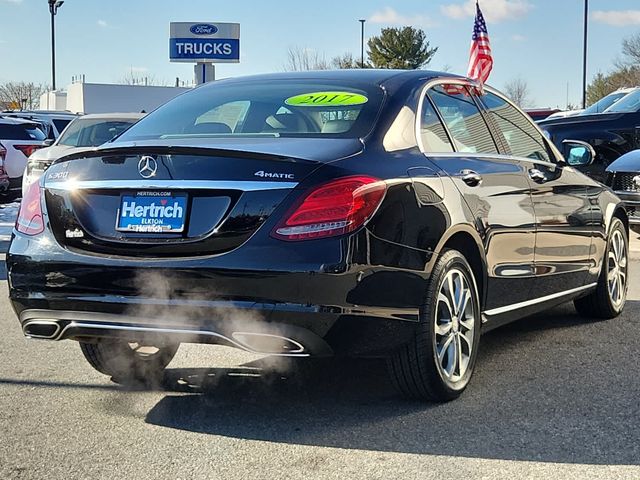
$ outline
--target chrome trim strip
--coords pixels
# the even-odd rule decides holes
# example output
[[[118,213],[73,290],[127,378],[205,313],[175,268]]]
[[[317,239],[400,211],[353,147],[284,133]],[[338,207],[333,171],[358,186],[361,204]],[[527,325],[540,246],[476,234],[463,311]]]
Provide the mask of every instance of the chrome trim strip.
[[[206,336],[216,337],[228,342],[238,348],[246,351],[252,353],[276,356],[289,357],[293,356],[298,357],[309,357],[308,353],[296,353],[295,351],[291,353],[267,353],[254,350],[239,342],[224,335],[212,331],[168,328],[116,325],[77,322],[72,321],[55,337],[51,337],[52,341],[62,339],[67,331],[72,328],[82,328],[104,330],[123,331],[145,333],[175,335]],[[302,345],[295,341],[286,337],[274,335],[265,334],[266,336],[282,338],[304,349]],[[260,336],[259,332],[252,335]]]
[[[565,291],[556,293],[542,297],[506,306],[484,311],[484,315],[492,316],[497,315],[533,305],[577,293],[597,286],[596,282]]]
[[[91,189],[119,189],[146,190],[152,189],[179,190],[196,189],[257,191],[262,190],[293,189],[299,184],[296,182],[271,182],[249,181],[199,180],[106,180],[76,181],[72,180],[58,181],[44,181],[44,187],[48,188],[67,191]]]

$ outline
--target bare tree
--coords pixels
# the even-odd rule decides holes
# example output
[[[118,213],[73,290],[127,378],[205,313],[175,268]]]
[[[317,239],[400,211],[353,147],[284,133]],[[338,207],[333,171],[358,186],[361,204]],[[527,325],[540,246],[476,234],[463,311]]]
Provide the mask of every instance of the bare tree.
[[[5,109],[35,109],[39,108],[39,101],[40,97],[46,90],[46,86],[39,84],[35,84],[31,82],[8,82],[0,85],[0,108]]]
[[[520,78],[515,78],[506,83],[504,87],[504,91],[507,96],[516,104],[521,107],[526,107],[530,105],[529,92],[529,88],[527,83],[524,79]]]
[[[330,63],[326,61],[325,57],[317,52],[309,49],[297,47],[290,47],[287,52],[287,61],[284,67],[284,71],[296,71],[319,70],[326,70],[330,68]]]
[[[365,61],[364,65],[361,65],[360,59],[355,58],[352,53],[348,52],[343,54],[339,56],[334,57],[331,62],[331,67],[338,69],[351,69],[368,68],[372,68],[372,66],[369,62]]]
[[[158,86],[169,86],[168,82],[159,81],[154,74],[141,73],[137,73],[132,68],[128,73],[121,78],[118,83],[128,85]]]
[[[628,66],[636,67],[640,66],[640,33],[637,33],[624,39],[622,43],[622,52],[624,59],[622,63]]]

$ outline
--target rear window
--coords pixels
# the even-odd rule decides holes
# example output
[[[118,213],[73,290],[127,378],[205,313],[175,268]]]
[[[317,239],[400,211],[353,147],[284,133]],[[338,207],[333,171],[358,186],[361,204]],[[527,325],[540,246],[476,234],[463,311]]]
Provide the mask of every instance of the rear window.
[[[372,130],[383,99],[382,89],[377,86],[332,82],[272,81],[211,84],[177,97],[143,119],[117,140],[130,141],[148,139],[250,136],[337,137],[363,137]]]
[[[0,139],[13,140],[27,140],[44,141],[46,137],[45,133],[36,126],[29,124],[14,124],[0,123]]]
[[[99,119],[76,119],[63,133],[56,144],[75,147],[85,147],[98,146],[109,141],[126,130],[135,122],[134,120],[116,119],[111,120]]]

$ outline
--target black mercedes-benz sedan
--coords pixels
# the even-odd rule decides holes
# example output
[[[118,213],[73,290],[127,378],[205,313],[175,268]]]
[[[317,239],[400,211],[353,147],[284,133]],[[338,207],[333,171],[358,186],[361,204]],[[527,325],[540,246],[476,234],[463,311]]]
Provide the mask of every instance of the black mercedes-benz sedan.
[[[96,149],[60,158],[26,191],[7,258],[10,297],[26,337],[78,341],[89,364],[118,381],[148,380],[161,374],[182,342],[215,343],[270,355],[301,357],[338,355],[387,357],[391,375],[402,392],[411,397],[439,401],[454,399],[466,388],[475,367],[481,332],[567,301],[574,301],[580,315],[612,319],[624,309],[628,274],[628,219],[620,200],[609,189],[574,170],[592,160],[592,150],[582,142],[569,142],[566,160],[527,116],[499,92],[461,77],[426,71],[359,70],[353,71],[288,73],[222,80],[196,88],[151,113],[117,139]]]

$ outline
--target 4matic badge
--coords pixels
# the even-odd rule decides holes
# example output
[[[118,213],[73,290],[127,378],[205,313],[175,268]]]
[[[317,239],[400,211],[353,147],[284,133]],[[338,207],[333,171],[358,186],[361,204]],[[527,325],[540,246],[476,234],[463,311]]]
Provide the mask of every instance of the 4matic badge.
[[[266,178],[292,179],[294,179],[294,174],[290,173],[279,173],[260,171],[258,171],[254,173],[254,175],[255,176]]]

